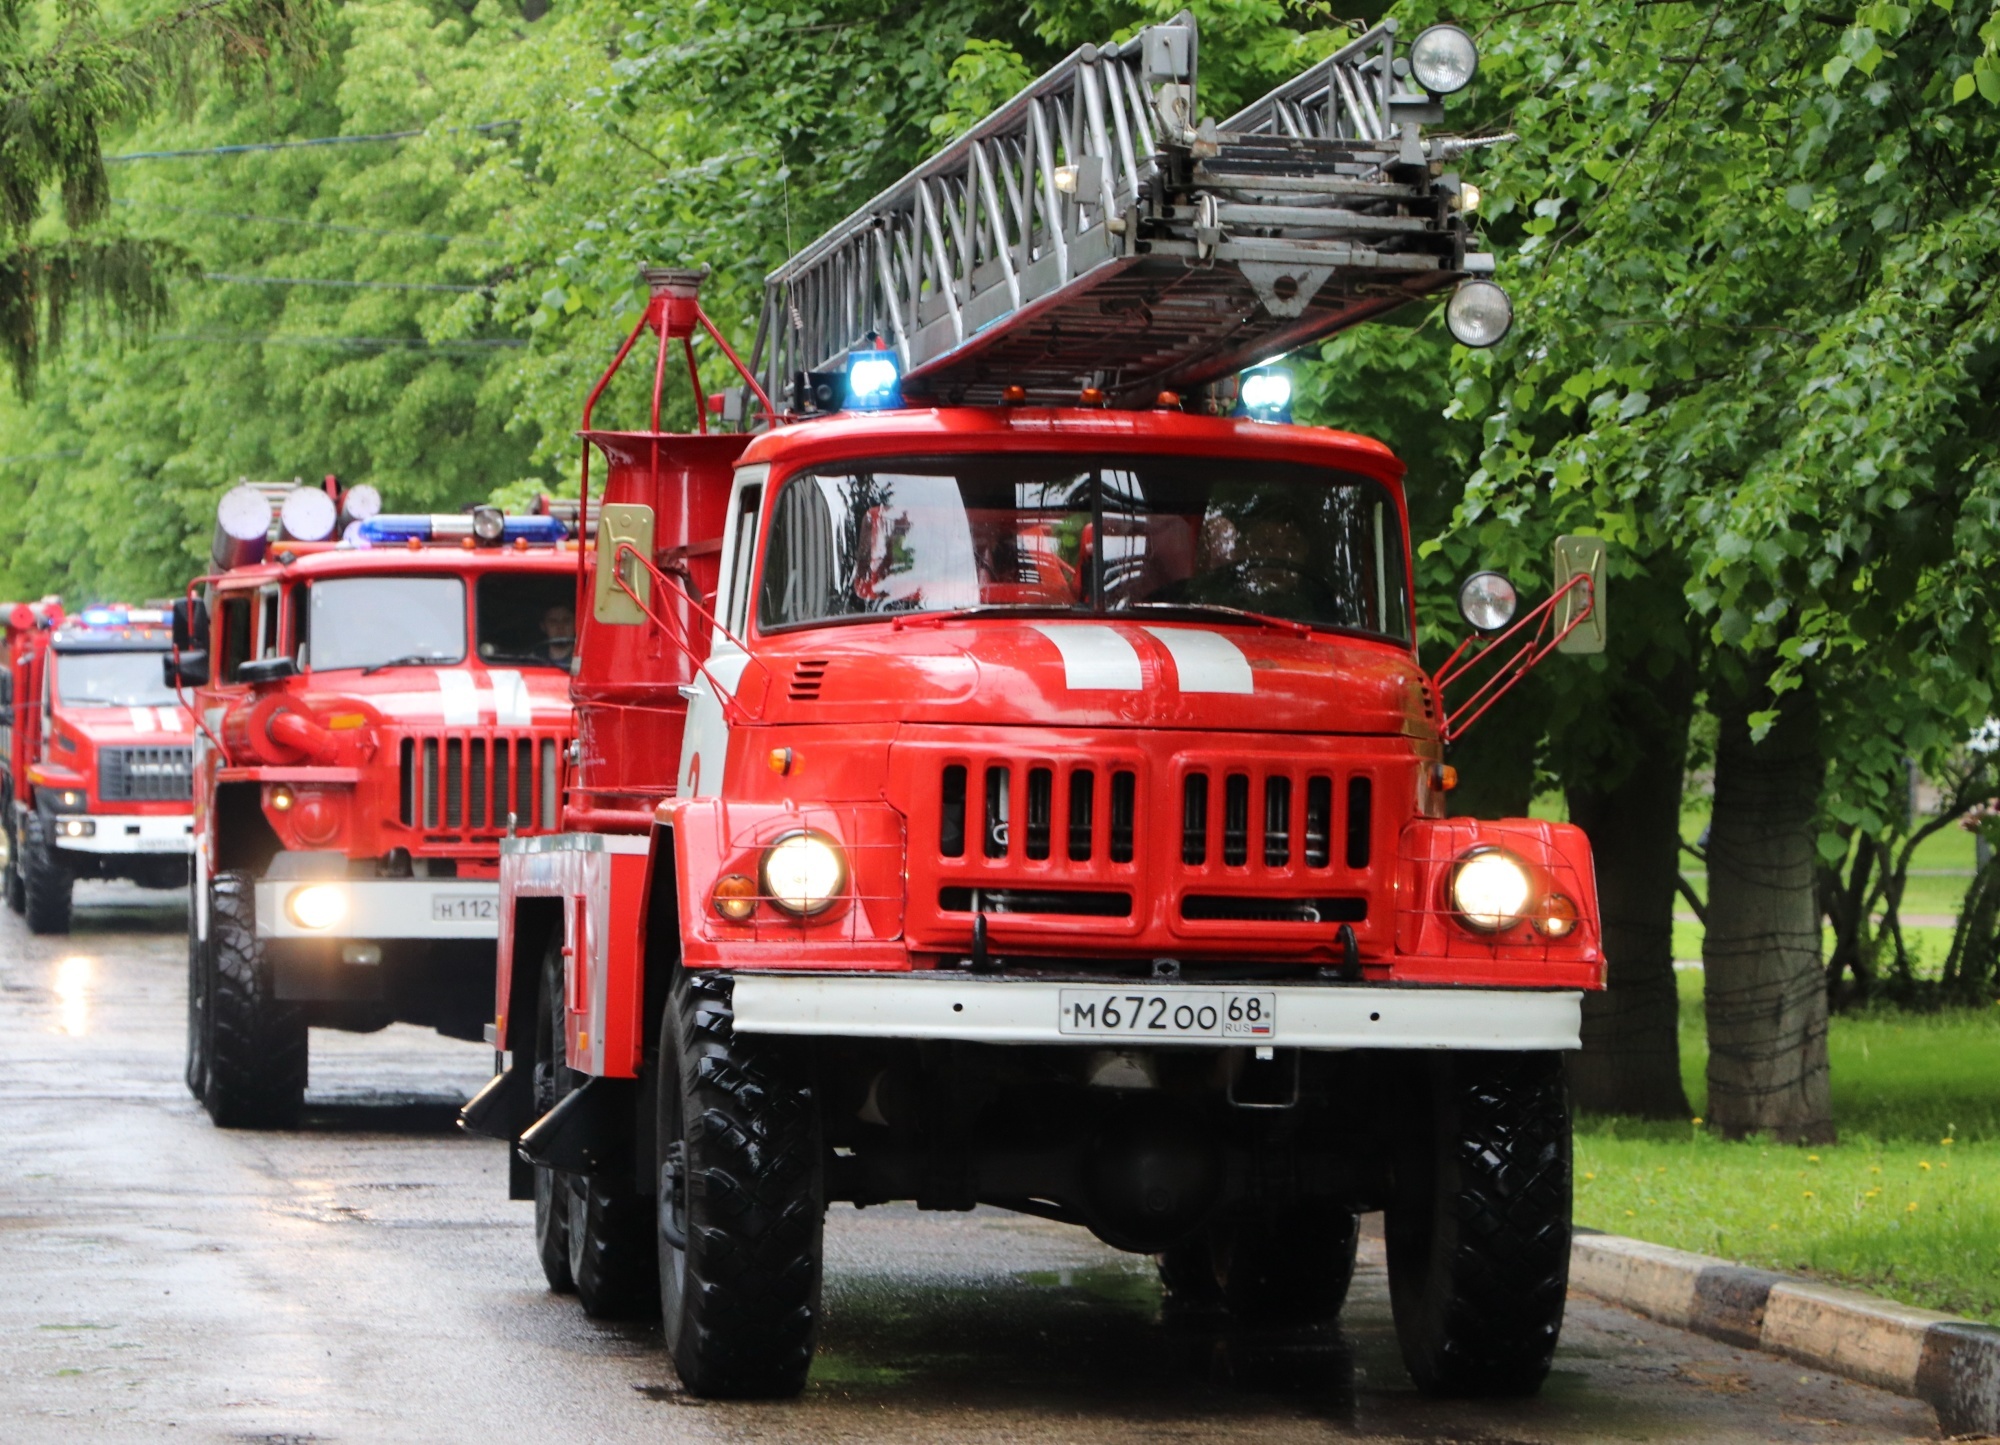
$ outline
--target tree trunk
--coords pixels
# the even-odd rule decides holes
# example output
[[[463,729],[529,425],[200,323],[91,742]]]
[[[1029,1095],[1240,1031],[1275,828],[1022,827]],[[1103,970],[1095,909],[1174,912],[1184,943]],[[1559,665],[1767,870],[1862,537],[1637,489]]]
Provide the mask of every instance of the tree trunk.
[[[1733,694],[1720,696],[1714,801],[1708,849],[1709,891],[1704,952],[1709,1056],[1710,1117],[1715,1128],[1731,1139],[1766,1131],[1782,1142],[1826,1143],[1834,1138],[1827,1057],[1828,1014],[1815,883],[1814,824],[1825,768],[1819,745],[1817,703],[1800,689],[1777,698],[1778,721],[1760,743],[1750,739],[1750,714],[1774,705],[1759,672]]]
[[[1678,1031],[1679,1007],[1673,964],[1672,931],[1679,863],[1680,805],[1692,702],[1690,683],[1653,722],[1642,761],[1610,788],[1581,785],[1567,789],[1570,818],[1588,834],[1595,864],[1607,970],[1607,989],[1584,997],[1581,1053],[1572,1060],[1570,1077],[1575,1103],[1581,1110],[1684,1120],[1690,1112],[1681,1077]]]

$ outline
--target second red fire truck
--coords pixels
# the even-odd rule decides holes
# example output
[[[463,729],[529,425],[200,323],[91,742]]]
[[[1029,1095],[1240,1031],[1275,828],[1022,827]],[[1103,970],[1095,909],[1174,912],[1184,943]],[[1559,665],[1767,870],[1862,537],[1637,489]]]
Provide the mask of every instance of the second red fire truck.
[[[225,496],[217,529],[217,569],[175,607],[176,668],[197,709],[187,1084],[220,1125],[280,1127],[297,1119],[307,1081],[309,1027],[370,1031],[401,1020],[476,1042],[489,1021],[500,840],[556,828],[565,750],[573,734],[568,688],[574,648],[575,550],[554,516],[508,517],[492,507],[455,515],[389,515],[306,488],[285,492],[282,523],[254,486]]]
[[[1316,338],[1436,292],[1459,340],[1491,345],[1509,319],[1451,160],[1477,144],[1423,133],[1477,64],[1469,36],[1439,25],[1403,45],[1386,22],[1235,118],[1198,120],[1195,25],[1186,15],[1110,47],[1086,47],[772,275],[753,363],[711,409],[757,432],[663,432],[659,382],[703,343],[737,360],[698,306],[699,272],[653,272],[653,300],[612,370],[638,347],[655,380],[650,426],[621,432],[583,423],[586,451],[606,458],[576,679],[580,748],[561,831],[503,845],[496,1039],[508,1065],[466,1111],[467,1126],[514,1141],[533,1173],[537,1239],[547,1280],[597,1314],[659,1313],[680,1379],[697,1395],[788,1395],[804,1386],[819,1324],[827,1204],[998,1207],[1083,1226],[1116,1248],[1156,1255],[1170,1297],[1256,1324],[1327,1320],[1342,1308],[1362,1211],[1383,1210],[1395,1329],[1415,1383],[1438,1394],[1529,1393],[1544,1379],[1562,1322],[1570,1232],[1570,1139],[1562,1052],[1577,1047],[1581,993],[1604,980],[1590,855],[1573,826],[1448,817],[1449,744],[1515,676],[1553,650],[1601,647],[1597,543],[1566,542],[1549,599],[1516,621],[1512,585],[1490,572],[1470,579],[1460,601],[1480,635],[1429,675],[1418,663],[1402,464],[1369,438],[1287,424],[1285,377],[1263,364]]]
[[[53,598],[36,603],[0,604],[5,656],[0,659],[0,813],[4,813],[6,903],[38,934],[61,934],[70,930],[74,884],[80,879],[127,880],[155,889],[180,888],[189,874],[191,727],[189,715],[161,674],[169,643],[164,610],[93,605],[70,617]]]

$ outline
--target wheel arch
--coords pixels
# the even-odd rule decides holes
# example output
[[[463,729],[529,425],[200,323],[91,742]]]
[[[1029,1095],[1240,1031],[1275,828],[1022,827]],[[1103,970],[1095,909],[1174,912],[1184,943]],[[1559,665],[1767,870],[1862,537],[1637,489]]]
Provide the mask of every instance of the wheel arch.
[[[560,897],[525,896],[514,898],[510,954],[505,961],[507,1033],[500,1046],[526,1058],[533,1056],[536,1001],[540,983],[539,972],[551,940],[560,940],[564,926],[564,900]]]
[[[283,846],[263,810],[260,784],[252,782],[219,783],[215,792],[211,825],[215,839],[215,872],[242,871],[260,878]]]

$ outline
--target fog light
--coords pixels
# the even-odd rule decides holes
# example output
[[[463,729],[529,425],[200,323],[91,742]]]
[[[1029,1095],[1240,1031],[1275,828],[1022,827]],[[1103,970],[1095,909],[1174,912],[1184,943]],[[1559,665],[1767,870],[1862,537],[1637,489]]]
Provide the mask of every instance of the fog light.
[[[300,928],[316,931],[330,930],[344,920],[349,909],[346,889],[339,884],[319,883],[293,889],[286,898],[285,909],[292,922]]]
[[[371,943],[350,943],[342,946],[341,957],[344,964],[370,967],[379,966],[382,958],[382,951],[379,945]]]
[[[87,819],[65,819],[58,824],[58,836],[77,838],[95,836],[95,821]]]
[[[713,891],[713,901],[718,913],[731,922],[747,922],[754,913],[757,902],[757,886],[751,878],[740,874],[730,874],[719,879]]]
[[[269,800],[272,810],[280,812],[288,811],[294,806],[295,796],[292,789],[288,785],[278,784],[271,789]]]
[[[765,893],[778,906],[801,917],[821,912],[835,900],[846,882],[847,865],[838,843],[824,833],[802,830],[782,837],[764,852],[761,870]]]
[[[1565,938],[1574,932],[1578,921],[1578,913],[1575,903],[1564,895],[1552,894],[1541,905],[1534,920],[1534,926],[1543,935],[1553,939]]]
[[[1530,879],[1525,865],[1512,854],[1496,847],[1475,849],[1459,860],[1451,882],[1451,899],[1464,925],[1481,932],[1500,932],[1519,923],[1527,911],[1531,889]]]

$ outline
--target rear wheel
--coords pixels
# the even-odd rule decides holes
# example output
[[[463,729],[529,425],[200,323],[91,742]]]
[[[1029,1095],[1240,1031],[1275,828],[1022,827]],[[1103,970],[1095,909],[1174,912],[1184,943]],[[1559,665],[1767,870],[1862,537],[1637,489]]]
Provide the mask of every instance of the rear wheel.
[[[4,812],[4,818],[0,820],[0,844],[4,844],[6,854],[4,866],[0,866],[0,891],[8,908],[18,915],[25,911],[25,887],[19,864],[19,840],[16,834],[11,796],[0,792],[0,812]]]
[[[627,1178],[611,1183],[596,1176],[568,1176],[568,1267],[584,1312],[595,1318],[632,1319],[657,1317],[660,1308],[659,1277],[655,1247],[654,1199],[634,1193]]]
[[[49,820],[38,812],[31,812],[25,817],[22,830],[23,854],[20,865],[23,884],[23,911],[30,931],[40,935],[66,934],[71,930],[73,877],[62,863],[54,843]]]
[[[289,1128],[297,1124],[307,1080],[308,1028],[302,1008],[275,999],[270,968],[256,933],[254,883],[245,872],[221,872],[209,883],[209,940],[200,950],[199,1010],[202,1026],[203,1103],[217,1125],[229,1128]]]
[[[1571,1233],[1571,1139],[1563,1060],[1558,1053],[1483,1054],[1444,1054],[1427,1061],[1422,1102],[1412,1124],[1413,1147],[1385,1219],[1390,1292],[1399,1345],[1414,1381],[1427,1394],[1455,1396],[1523,1396],[1535,1393],[1548,1373],[1563,1320]]]
[[[1348,1211],[1326,1208],[1296,1207],[1268,1216],[1218,1222],[1188,1242],[1159,1256],[1160,1276],[1169,1306],[1185,1313],[1222,1310],[1247,1325],[1289,1326],[1326,1322],[1339,1316],[1353,1275],[1359,1231],[1359,1217]]]
[[[544,1117],[574,1086],[567,1066],[562,961],[559,939],[551,941],[542,965],[536,1005],[535,1052],[532,1077],[534,1117]],[[566,1174],[537,1164],[534,1169],[535,1236],[538,1256],[550,1289],[557,1293],[572,1293],[576,1287],[570,1266],[568,1183]]]
[[[656,1215],[663,1333],[684,1386],[698,1396],[783,1397],[802,1391],[812,1359],[820,1306],[825,1198],[817,1099],[778,1047],[734,1035],[730,979],[684,973],[665,1008],[657,1069],[656,1137],[660,1174]]]

